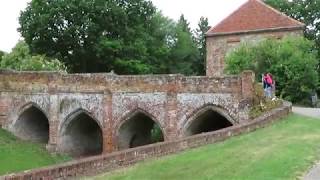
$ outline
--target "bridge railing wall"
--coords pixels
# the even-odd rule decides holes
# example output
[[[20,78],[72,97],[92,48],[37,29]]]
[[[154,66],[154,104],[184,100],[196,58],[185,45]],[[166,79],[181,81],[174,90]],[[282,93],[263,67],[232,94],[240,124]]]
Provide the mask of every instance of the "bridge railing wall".
[[[68,74],[44,72],[25,72],[3,71],[0,74],[0,92],[12,92],[10,91],[19,92],[46,93],[65,92],[133,92],[147,93],[154,92],[164,92],[213,93],[230,93],[238,95],[241,97],[243,93],[247,94],[248,91],[244,91],[242,84],[250,79],[251,73],[245,73],[240,76],[234,76],[212,77],[201,76],[197,77],[193,76],[173,75],[158,75],[126,76],[122,76],[106,74]]]

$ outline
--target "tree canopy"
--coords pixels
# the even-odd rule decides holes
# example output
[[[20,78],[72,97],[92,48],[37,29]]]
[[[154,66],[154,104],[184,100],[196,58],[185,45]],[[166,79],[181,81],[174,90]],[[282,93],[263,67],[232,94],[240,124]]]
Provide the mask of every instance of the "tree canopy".
[[[4,69],[8,69],[22,71],[57,71],[66,72],[66,68],[63,63],[55,59],[50,59],[43,55],[36,55],[34,56],[30,54],[30,51],[28,45],[23,41],[21,41],[17,43],[17,44],[12,50],[12,52],[4,55],[0,63],[0,68]]]
[[[106,1],[100,0],[32,0],[21,14],[19,19],[20,23],[19,30],[30,48],[31,54],[44,54],[49,57],[58,59],[67,65],[70,72],[105,72],[113,70],[118,74],[145,74],[180,73],[188,75],[196,74],[200,74],[198,68],[193,68],[201,63],[197,43],[186,19],[182,16],[177,23],[168,18],[163,16],[150,1],[140,0],[110,0]]]
[[[198,28],[196,30],[196,37],[197,45],[199,50],[200,56],[200,63],[197,64],[198,68],[200,72],[200,74],[204,75],[206,70],[205,71],[206,64],[205,66],[206,58],[206,46],[205,35],[207,31],[211,28],[209,25],[208,18],[202,17],[201,17],[198,24]]]
[[[30,46],[32,53],[46,54],[51,57],[57,58],[63,61],[71,68],[72,72],[92,72],[109,71],[113,69],[119,73],[131,73],[124,70],[131,69],[131,71],[141,70],[144,72],[150,71],[152,64],[147,62],[150,56],[156,56],[156,52],[151,51],[153,43],[163,42],[162,37],[157,38],[154,34],[157,29],[155,22],[157,18],[156,10],[150,1],[136,0],[111,0],[107,1],[97,0],[32,0],[25,11],[22,12],[20,18],[20,31],[25,40]],[[122,68],[128,66],[130,68]]]
[[[230,74],[237,74],[245,70],[253,70],[256,74],[257,80],[261,82],[261,74],[268,72],[272,74],[276,82],[277,94],[286,99],[293,102],[299,102],[310,97],[311,93],[317,89],[318,78],[317,69],[318,60],[317,60],[313,42],[302,38],[297,38],[289,37],[280,41],[278,40],[266,40],[256,45],[243,44],[238,48],[226,57],[226,71]]]

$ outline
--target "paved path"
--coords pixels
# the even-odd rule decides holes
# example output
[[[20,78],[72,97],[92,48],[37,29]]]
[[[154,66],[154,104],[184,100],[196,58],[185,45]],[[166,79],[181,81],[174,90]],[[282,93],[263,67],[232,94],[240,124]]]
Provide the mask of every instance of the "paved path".
[[[320,119],[320,109],[318,108],[305,108],[297,107],[293,107],[293,112],[299,114],[311,117],[318,118]]]
[[[312,108],[307,108],[293,107],[293,112],[299,114],[316,118],[319,118],[320,121],[320,109]],[[320,162],[318,162],[318,163],[314,165],[308,173],[303,177],[302,176],[302,180],[320,180]]]

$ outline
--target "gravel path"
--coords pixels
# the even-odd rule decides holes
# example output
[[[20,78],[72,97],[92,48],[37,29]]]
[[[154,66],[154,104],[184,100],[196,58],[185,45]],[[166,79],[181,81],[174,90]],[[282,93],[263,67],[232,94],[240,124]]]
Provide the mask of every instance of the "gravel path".
[[[319,118],[320,121],[320,109],[314,108],[309,108],[293,107],[293,112],[299,114],[311,117],[318,118]],[[303,180],[320,180],[320,162],[316,163],[311,169],[302,179]]]
[[[311,117],[318,118],[320,119],[320,109],[316,108],[305,108],[297,107],[293,107],[293,112],[299,114]]]

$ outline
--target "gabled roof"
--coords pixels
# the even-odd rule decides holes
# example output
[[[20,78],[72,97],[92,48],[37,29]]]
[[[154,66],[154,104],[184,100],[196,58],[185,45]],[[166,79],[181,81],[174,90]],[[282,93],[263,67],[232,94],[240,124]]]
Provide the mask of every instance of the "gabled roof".
[[[306,26],[304,24],[294,19],[289,17],[273,8],[267,5],[263,2],[259,0],[248,0],[248,1],[217,25],[211,28],[207,33],[208,36],[212,35],[229,34],[245,32],[256,31],[269,30],[299,28],[297,29],[302,29]]]

